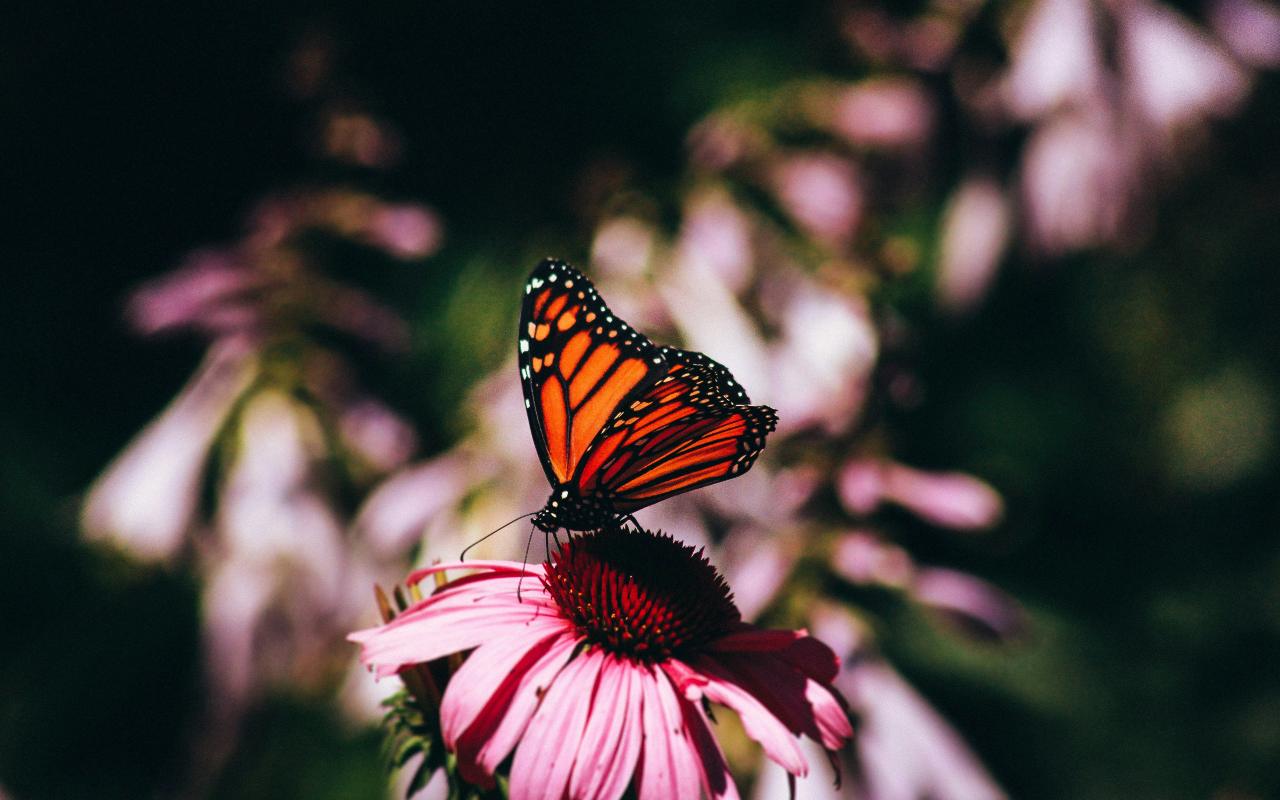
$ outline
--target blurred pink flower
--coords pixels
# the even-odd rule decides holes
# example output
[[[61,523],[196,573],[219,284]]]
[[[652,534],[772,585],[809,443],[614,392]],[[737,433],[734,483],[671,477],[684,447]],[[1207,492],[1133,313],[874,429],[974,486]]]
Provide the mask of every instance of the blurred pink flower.
[[[764,400],[777,409],[779,416],[778,431],[784,434],[817,426],[830,433],[846,429],[865,404],[871,373],[878,355],[878,334],[870,318],[870,310],[864,297],[826,290],[810,280],[798,278],[791,283],[779,309],[782,338],[771,350],[769,391]]]
[[[931,134],[933,125],[933,109],[930,99],[919,83],[911,79],[894,77],[868,80],[843,90],[835,100],[832,123],[835,133],[854,145],[860,147],[895,149],[917,147],[924,144]]]
[[[744,290],[751,276],[753,261],[750,220],[726,192],[714,190],[694,195],[686,205],[683,223],[676,245],[678,252],[677,258],[690,270],[704,270],[734,293]]]
[[[130,322],[141,334],[152,335],[192,327],[214,335],[255,329],[261,320],[257,311],[258,295],[269,283],[268,277],[241,264],[233,253],[208,250],[195,253],[179,269],[144,284],[130,298],[126,312]]]
[[[688,135],[687,143],[691,162],[695,166],[712,171],[723,171],[762,149],[764,145],[761,132],[751,124],[727,114],[713,114],[696,125]]]
[[[941,800],[1000,800],[1006,796],[960,737],[935,710],[890,667],[873,655],[852,658],[835,682],[845,693],[860,722],[856,742],[859,769],[853,777],[855,795],[878,800],[916,800],[925,797]]]
[[[1001,187],[992,179],[984,177],[971,177],[964,180],[952,195],[943,214],[938,271],[935,288],[939,307],[953,315],[973,310],[986,294],[993,282],[1010,237],[1011,215]]]
[[[1212,0],[1208,7],[1208,17],[1214,31],[1223,41],[1236,57],[1249,66],[1259,69],[1274,69],[1280,66],[1280,9],[1271,4],[1254,0]]]
[[[419,259],[427,257],[437,251],[441,245],[443,237],[443,225],[438,215],[421,204],[382,205],[371,214],[366,233],[371,243],[400,259]]]
[[[388,473],[404,465],[413,454],[417,446],[417,435],[412,425],[379,400],[366,396],[346,404],[341,410],[338,422],[339,433],[345,445],[365,463],[379,473]]]
[[[988,583],[969,574],[949,569],[932,567],[918,569],[911,588],[912,598],[935,611],[946,621],[958,627],[965,633],[984,640],[1005,641],[1021,637],[1027,631],[1027,618],[1020,606],[1011,597]]]
[[[1140,144],[1122,123],[1101,110],[1061,115],[1037,128],[1026,146],[1021,171],[1021,195],[1029,243],[1038,253],[1054,256],[1120,239],[1132,217],[1132,204],[1145,172]]]
[[[828,647],[800,632],[760,630],[742,623],[725,584],[702,555],[670,538],[641,531],[613,530],[570,537],[553,560],[537,567],[498,561],[440,565],[413,573],[410,583],[446,569],[479,569],[482,573],[454,581],[383,626],[351,635],[362,645],[362,660],[385,676],[411,665],[477,647],[447,685],[440,711],[445,744],[458,758],[461,775],[475,784],[490,785],[495,769],[515,750],[509,789],[513,800],[559,797],[620,798],[634,779],[639,798],[695,797],[699,781],[710,798],[736,797],[738,792],[700,704],[704,699],[736,710],[748,735],[762,744],[766,754],[796,776],[808,774],[808,763],[797,744],[801,734],[819,741],[828,752],[838,751],[853,733],[840,699],[827,688],[840,666]]]
[[[1106,77],[1103,70],[1096,20],[1089,0],[1036,0],[1013,46],[1012,64],[1002,87],[1005,102],[1016,118],[1033,121],[1059,109],[1090,105],[1104,89]]]
[[[780,203],[801,229],[817,240],[831,247],[842,250],[850,244],[863,214],[864,200],[861,177],[854,163],[831,153],[814,152],[786,157],[771,171],[771,181]]]
[[[886,542],[874,534],[866,531],[854,531],[843,535],[838,540],[833,551],[831,566],[837,574],[855,584],[864,585],[877,585],[902,589],[909,587],[915,575],[915,565],[909,554],[900,547]]]
[[[146,558],[169,559],[176,555],[193,526],[210,449],[233,406],[252,381],[258,369],[251,348],[241,339],[227,338],[213,344],[197,372],[163,413],[145,428],[105,470],[88,492],[82,514],[82,527],[89,537],[114,540]]]
[[[636,278],[645,271],[652,256],[655,244],[656,233],[651,225],[635,217],[618,217],[606,221],[596,231],[592,245],[591,262],[606,277]]]
[[[884,501],[893,502],[909,510],[926,521],[938,526],[958,530],[978,530],[994,526],[1003,515],[1003,503],[998,493],[983,481],[963,473],[932,473],[877,459],[859,459],[846,463],[836,483],[840,499],[851,513],[861,516],[869,515]]]
[[[460,502],[474,480],[474,470],[470,469],[467,454],[460,452],[453,452],[402,470],[379,485],[361,506],[353,524],[355,534],[383,557],[391,558],[408,551],[421,538],[424,528],[432,518]]]
[[[742,386],[749,387],[753,402],[769,404],[770,400],[765,369],[765,345],[757,326],[744,309],[728,286],[715,275],[685,258],[678,261],[659,286],[658,292],[675,325],[681,333],[688,348],[710,354],[729,369]]]
[[[314,311],[317,319],[335,330],[341,331],[369,342],[389,352],[398,352],[408,349],[411,336],[408,323],[397,313],[363,290],[336,284],[314,287],[308,298],[314,305]]]
[[[1249,89],[1248,75],[1213,40],[1179,14],[1166,6],[1144,0],[1128,0],[1117,4],[1116,14],[1120,35],[1120,62],[1127,89],[1146,120],[1155,128],[1155,133],[1166,136],[1179,133],[1185,128],[1211,118],[1230,116],[1238,111]]]
[[[312,593],[326,607],[341,596],[346,560],[342,537],[343,524],[329,500],[319,490],[316,472],[327,451],[320,423],[312,411],[279,390],[264,390],[251,397],[241,414],[235,458],[220,491],[216,527],[232,561],[268,567],[279,565],[304,571]]]
[[[835,684],[842,689],[858,722],[854,773],[844,796],[874,800],[917,800],[928,797],[937,800],[1001,800],[1006,796],[956,731],[875,652],[869,641],[869,630],[861,620],[846,609],[825,602],[817,604],[810,613],[814,634],[829,644],[844,663]]]
[[[399,133],[389,124],[363,113],[330,110],[326,113],[321,134],[321,149],[325,156],[370,168],[385,169],[394,166],[402,155],[403,143]]]

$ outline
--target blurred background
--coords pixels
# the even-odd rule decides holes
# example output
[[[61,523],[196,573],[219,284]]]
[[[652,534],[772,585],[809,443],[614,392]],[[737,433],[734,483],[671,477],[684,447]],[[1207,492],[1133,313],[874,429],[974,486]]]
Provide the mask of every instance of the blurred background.
[[[619,314],[655,337],[708,351],[783,417],[766,457],[747,478],[639,519],[710,547],[748,614],[766,624],[810,624],[851,656],[845,688],[866,732],[846,791],[862,797],[1259,798],[1280,796],[1280,314],[1280,81],[1280,10],[1262,0],[1106,0],[658,3],[608,9],[414,3],[39,5],[5,9],[0,27],[5,211],[0,474],[0,797],[380,797],[388,793],[376,699],[342,634],[375,619],[371,583],[394,583],[414,561],[442,558],[545,497],[516,390],[513,334],[523,276],[544,254],[586,267]],[[772,797],[757,755],[725,734],[745,791]],[[516,525],[489,552],[518,558],[525,531]],[[768,498],[767,508],[741,508],[746,491]]]

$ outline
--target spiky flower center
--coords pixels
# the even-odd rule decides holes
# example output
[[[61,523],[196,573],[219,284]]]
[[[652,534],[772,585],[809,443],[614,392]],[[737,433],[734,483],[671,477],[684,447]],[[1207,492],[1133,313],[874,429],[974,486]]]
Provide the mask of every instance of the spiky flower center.
[[[589,642],[625,656],[644,661],[658,661],[692,651],[727,631],[740,617],[728,587],[703,554],[665,534],[613,528],[570,537],[547,563],[546,589]]]

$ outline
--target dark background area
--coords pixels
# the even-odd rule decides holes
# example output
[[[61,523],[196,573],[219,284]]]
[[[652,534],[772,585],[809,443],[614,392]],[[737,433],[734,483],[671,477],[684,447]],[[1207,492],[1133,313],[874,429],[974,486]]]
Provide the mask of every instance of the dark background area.
[[[0,400],[0,601],[0,783],[17,797],[145,797],[167,785],[198,693],[196,590],[189,576],[134,564],[77,542],[78,496],[103,466],[184,382],[202,347],[195,339],[140,342],[121,321],[126,292],[200,244],[234,239],[245,211],[263,191],[326,177],[306,156],[307,105],[287,99],[279,79],[285,54],[310,29],[334,30],[352,91],[402,129],[408,157],[381,190],[434,204],[448,223],[447,249],[418,275],[372,275],[371,283],[411,288],[399,298],[421,341],[409,364],[374,363],[372,380],[420,426],[428,451],[448,444],[461,384],[498,363],[500,331],[468,348],[434,319],[461,282],[479,279],[515,287],[529,242],[555,241],[586,249],[573,183],[592,164],[626,163],[640,181],[659,187],[677,180],[688,126],[725,97],[840,63],[826,30],[832,23],[825,3],[673,3],[552,13],[534,4],[448,5],[406,2],[311,9],[296,5],[33,5],[0,13],[0,81],[5,289],[0,294],[5,374]],[[1038,623],[1030,642],[1009,648],[977,647],[939,638],[905,612],[885,646],[897,665],[966,735],[1002,783],[1017,797],[1266,797],[1280,792],[1280,505],[1280,455],[1269,441],[1262,461],[1223,486],[1190,486],[1171,469],[1165,412],[1184,388],[1246,375],[1277,417],[1280,220],[1280,85],[1265,75],[1247,112],[1220,130],[1218,143],[1163,202],[1153,243],[1129,254],[1080,257],[1047,267],[1012,258],[985,308],[967,323],[940,320],[914,297],[903,308],[920,326],[912,358],[925,385],[925,403],[894,421],[904,462],[975,471],[1004,492],[1010,517],[987,541],[942,538],[903,518],[897,527],[921,561],[962,565],[1012,591]],[[282,697],[255,716],[218,792],[225,797],[352,797],[383,784],[376,733],[349,731],[329,712]],[[448,385],[425,365],[444,353],[459,376]],[[511,267],[504,275],[472,269],[476,254]]]

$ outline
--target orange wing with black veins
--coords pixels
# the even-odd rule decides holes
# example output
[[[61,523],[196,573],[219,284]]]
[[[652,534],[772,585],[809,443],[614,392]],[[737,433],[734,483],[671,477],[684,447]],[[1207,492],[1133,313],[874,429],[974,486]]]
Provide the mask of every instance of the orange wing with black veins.
[[[568,483],[579,470],[602,429],[634,393],[645,391],[667,373],[667,361],[658,347],[612,314],[588,278],[566,263],[546,259],[537,266],[526,285],[519,330],[518,353],[524,399],[535,444],[546,475],[553,486]]]
[[[575,478],[578,491],[585,496],[595,494],[606,497],[619,513],[629,513],[670,496],[736,476],[750,468],[763,448],[767,434],[776,428],[776,412],[767,406],[754,406],[726,368],[700,353],[660,348],[668,364],[667,373],[611,417],[587,455]]]

